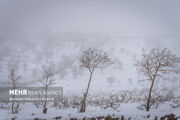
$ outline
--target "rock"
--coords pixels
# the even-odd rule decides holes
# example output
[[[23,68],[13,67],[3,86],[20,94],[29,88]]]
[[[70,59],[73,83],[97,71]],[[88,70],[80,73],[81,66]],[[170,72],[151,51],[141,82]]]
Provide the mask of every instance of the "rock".
[[[96,118],[92,117],[94,118],[90,118],[90,120],[96,120]]]
[[[96,119],[100,120],[104,118],[104,116],[95,117],[98,118]]]
[[[76,118],[70,118],[70,120],[79,120]]]
[[[160,120],[177,120],[177,117],[176,119],[174,114],[169,114],[171,115],[165,115],[165,116],[160,118]]]
[[[42,119],[36,118],[33,120],[40,120]]]
[[[120,118],[112,118],[111,116],[107,116],[106,115],[105,120],[120,120]]]
[[[155,120],[158,120],[156,115]]]
[[[122,114],[121,119],[121,120],[125,120],[124,116]]]
[[[60,116],[58,116],[54,118],[56,119],[54,120],[59,120],[63,117]]]

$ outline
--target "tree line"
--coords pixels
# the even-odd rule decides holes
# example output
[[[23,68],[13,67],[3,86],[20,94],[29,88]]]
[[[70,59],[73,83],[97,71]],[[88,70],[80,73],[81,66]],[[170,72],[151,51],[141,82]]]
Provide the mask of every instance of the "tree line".
[[[180,62],[180,58],[173,54],[169,49],[165,48],[162,49],[158,48],[154,48],[147,52],[143,48],[142,53],[142,54],[140,59],[135,61],[135,67],[136,65],[138,71],[144,75],[145,81],[149,81],[151,84],[148,91],[148,95],[145,108],[146,108],[146,111],[149,111],[151,107],[151,96],[154,85],[156,80],[162,80],[167,77],[168,74],[172,73],[179,74],[180,70],[178,65]],[[79,57],[80,66],[87,69],[89,73],[89,75],[88,84],[86,89],[82,96],[80,109],[79,110],[81,113],[86,111],[86,101],[90,87],[91,82],[93,77],[93,74],[97,68],[102,67],[100,66],[107,67],[112,63],[112,61],[109,54],[105,51],[95,48],[90,48],[83,51],[82,52],[80,58]],[[42,65],[42,75],[39,81],[39,83],[45,88],[46,92],[50,86],[54,84],[55,79],[54,76],[59,72],[52,67],[53,66],[48,66],[44,65],[43,67]],[[10,84],[14,90],[15,88],[16,90],[18,80],[21,79],[20,77],[15,74],[15,69],[11,69],[9,74]],[[13,114],[17,113],[19,104],[15,105],[15,101],[14,103],[13,101],[11,109]],[[43,106],[43,113],[47,114],[47,101],[44,101]]]

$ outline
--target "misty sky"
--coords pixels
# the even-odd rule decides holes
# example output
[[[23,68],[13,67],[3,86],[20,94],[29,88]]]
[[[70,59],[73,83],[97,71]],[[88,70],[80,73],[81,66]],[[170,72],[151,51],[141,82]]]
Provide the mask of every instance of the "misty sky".
[[[1,39],[5,38],[16,39],[27,39],[30,37],[36,36],[42,32],[47,30],[60,33],[61,32],[71,32],[90,33],[107,34],[115,36],[138,37],[160,36],[163,37],[175,37],[179,38],[180,26],[180,13],[179,15],[180,7],[180,0],[174,0],[173,1],[167,0],[152,0],[148,1],[138,0],[103,0],[105,1],[99,0],[75,0],[77,1],[71,0],[34,0],[0,0],[0,35]]]
[[[47,60],[53,60],[59,64],[66,65],[59,68],[65,71],[60,71],[64,74],[66,74],[66,70],[72,61],[77,60],[81,50],[90,47],[96,47],[104,49],[112,53],[117,60],[121,61],[126,68],[122,70],[121,77],[121,81],[127,81],[129,74],[132,74],[132,79],[136,75],[134,66],[134,62],[133,55],[141,55],[137,52],[143,47],[147,48],[158,47],[167,47],[178,56],[180,56],[180,49],[179,45],[180,33],[180,1],[178,0],[151,0],[147,1],[143,0],[77,0],[0,0],[0,55],[1,59],[7,57],[6,63],[9,56],[19,59],[17,55],[21,55],[21,51],[23,51],[25,56],[20,59],[22,64],[25,57],[28,60],[24,62],[24,68],[29,68],[29,72],[33,71],[35,64],[43,63]],[[0,70],[4,70],[7,74],[5,65],[2,61],[2,65],[0,62]],[[119,72],[112,71],[117,78],[119,79]],[[28,72],[27,73],[23,79],[30,78]],[[6,80],[7,76],[1,73],[2,77]],[[101,79],[98,84],[94,83],[96,85],[101,85]],[[100,77],[103,81],[106,77]],[[101,37],[96,39],[96,35]],[[63,43],[63,41],[68,41],[67,43]],[[127,40],[131,41],[126,44]],[[25,66],[27,62],[29,66]],[[120,52],[124,51],[124,53]],[[68,60],[70,60],[68,64]]]

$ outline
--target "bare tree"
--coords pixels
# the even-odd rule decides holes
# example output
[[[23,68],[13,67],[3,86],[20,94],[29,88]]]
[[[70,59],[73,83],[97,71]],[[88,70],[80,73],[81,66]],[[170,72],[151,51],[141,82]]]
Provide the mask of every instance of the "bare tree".
[[[9,77],[10,81],[10,84],[13,90],[17,89],[18,85],[18,81],[20,78],[20,76],[16,75],[15,70],[16,69],[11,68],[13,69],[10,69]],[[12,103],[11,108],[12,113],[14,114],[18,113],[19,109],[19,103],[14,101],[13,99]],[[14,98],[15,98],[15,95],[11,96]]]
[[[147,99],[146,110],[148,111],[150,110],[151,96],[151,95],[155,80],[160,79],[161,79],[165,78],[167,74],[172,73],[178,73],[180,72],[178,67],[178,63],[180,63],[180,58],[179,58],[175,55],[169,50],[167,48],[161,49],[156,48],[158,49],[153,49],[148,53],[146,53],[143,49],[142,59],[138,61],[137,60],[136,66],[137,66],[139,71],[143,73],[143,74],[148,78],[144,80],[149,80],[151,82],[151,86],[150,86]]]
[[[43,65],[42,68],[42,76],[40,80],[40,82],[43,87],[45,91],[45,99],[43,103],[43,113],[46,114],[47,112],[47,93],[48,89],[52,84],[53,86],[54,81],[55,81],[54,77],[57,72],[54,68],[54,67],[50,65],[48,66]]]
[[[110,62],[109,56],[106,51],[105,53],[104,51],[104,54],[101,50],[89,48],[90,49],[88,49],[84,51],[83,52],[80,58],[80,62],[82,67],[84,67],[88,69],[90,74],[87,88],[85,94],[84,92],[83,98],[81,102],[81,105],[80,112],[85,112],[86,106],[86,98],[88,94],[89,89],[92,77],[94,70],[102,65],[103,66],[108,63]]]

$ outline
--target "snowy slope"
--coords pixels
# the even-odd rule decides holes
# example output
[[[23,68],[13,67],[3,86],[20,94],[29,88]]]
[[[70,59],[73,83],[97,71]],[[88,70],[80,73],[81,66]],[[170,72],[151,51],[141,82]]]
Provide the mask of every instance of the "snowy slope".
[[[39,37],[33,39],[26,42],[19,41],[19,42],[12,44],[14,42],[4,43],[0,49],[7,49],[1,61],[1,74],[0,72],[1,81],[8,81],[8,68],[14,64],[18,67],[18,73],[22,78],[21,83],[27,83],[36,81],[40,75],[41,65],[51,63],[57,68],[59,72],[56,77],[56,86],[64,86],[64,92],[70,94],[82,94],[87,84],[89,75],[88,70],[79,67],[79,62],[78,60],[82,51],[88,48],[99,48],[103,50],[103,51],[107,51],[112,59],[113,64],[105,68],[100,68],[96,69],[93,78],[90,90],[90,92],[104,91],[115,90],[130,90],[141,89],[148,86],[148,82],[142,83],[137,81],[143,79],[142,75],[136,71],[135,62],[140,57],[142,48],[148,49],[155,47],[167,47],[178,55],[180,54],[176,51],[179,49],[177,44],[173,41],[169,42],[169,39],[165,40],[148,40],[151,38],[136,38],[116,37],[104,35],[91,34],[69,33],[59,34],[52,34]],[[172,85],[172,86],[177,85],[173,88],[178,88],[180,83],[176,84],[179,77],[175,75],[174,81],[170,80]],[[111,87],[107,81],[108,78],[115,79]],[[38,39],[42,39],[38,41]]]

